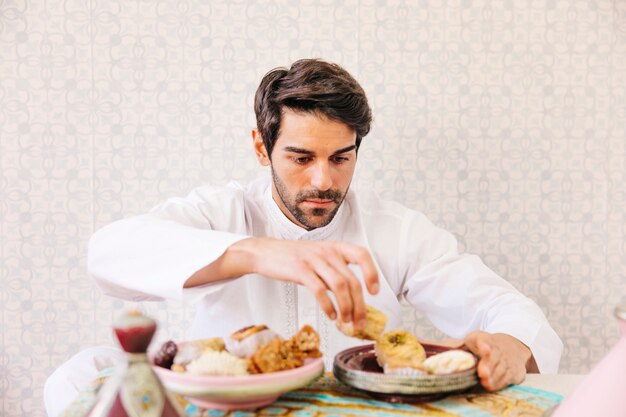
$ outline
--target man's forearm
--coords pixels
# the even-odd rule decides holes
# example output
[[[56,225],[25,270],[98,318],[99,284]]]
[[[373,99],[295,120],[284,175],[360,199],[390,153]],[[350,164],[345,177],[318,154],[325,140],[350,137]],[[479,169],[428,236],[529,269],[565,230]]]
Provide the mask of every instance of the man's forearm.
[[[239,241],[231,245],[221,256],[211,263],[194,273],[184,284],[184,288],[190,288],[207,284],[218,281],[234,279],[246,274],[253,272],[253,248],[257,238],[247,238]]]

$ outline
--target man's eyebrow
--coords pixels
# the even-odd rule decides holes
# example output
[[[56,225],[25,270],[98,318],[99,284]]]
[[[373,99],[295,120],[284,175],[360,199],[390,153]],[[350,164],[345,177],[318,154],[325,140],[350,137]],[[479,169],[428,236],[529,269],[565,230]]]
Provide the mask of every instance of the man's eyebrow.
[[[340,149],[335,152],[332,154],[333,156],[336,155],[349,152],[356,148],[356,145],[352,145],[345,148]]]
[[[315,152],[305,149],[291,146],[287,146],[283,148],[284,151],[302,154],[309,155],[315,155]],[[352,150],[356,148],[356,145],[352,145],[345,148],[340,149],[334,152],[333,152],[332,156],[341,154],[352,151]]]
[[[287,146],[283,148],[284,151],[302,154],[310,155],[314,155],[315,153],[312,151],[306,149],[289,146]]]

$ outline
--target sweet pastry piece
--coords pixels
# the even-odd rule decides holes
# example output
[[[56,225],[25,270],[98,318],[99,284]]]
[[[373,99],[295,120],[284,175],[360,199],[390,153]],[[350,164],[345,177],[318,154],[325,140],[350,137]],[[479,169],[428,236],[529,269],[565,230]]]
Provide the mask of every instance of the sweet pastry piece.
[[[297,350],[297,345],[291,340],[285,340],[275,339],[258,349],[252,356],[249,365],[251,369],[252,373],[264,373],[280,371],[296,368],[300,366],[304,363],[304,357],[301,351]]]
[[[237,331],[225,340],[226,350],[230,353],[241,358],[250,358],[255,351],[261,346],[266,344],[275,339],[280,337],[278,334],[264,325],[258,325],[245,327]]]
[[[470,369],[476,365],[476,359],[472,354],[463,350],[450,350],[432,356],[426,359],[423,363],[424,368],[428,373],[435,374],[448,374],[462,371]]]
[[[293,337],[287,340],[283,340],[276,338],[270,342],[262,346],[250,357],[249,366],[250,373],[264,373],[280,371],[296,368],[304,364],[305,359],[320,357],[322,354],[319,349],[319,336],[315,330],[309,325],[304,325]]]
[[[222,338],[217,337],[213,338],[195,340],[182,344],[178,347],[178,351],[173,360],[172,370],[178,372],[184,372],[187,364],[199,358],[204,351],[215,351],[220,352],[225,350],[224,342]]]
[[[371,306],[367,305],[366,320],[366,327],[362,330],[355,329],[352,323],[345,323],[340,320],[342,319],[337,320],[337,326],[340,331],[348,336],[368,340],[377,340],[383,332],[386,326],[387,318],[382,312]]]
[[[427,373],[422,365],[426,358],[426,354],[424,348],[412,334],[401,330],[394,330],[384,334],[376,341],[375,350],[377,361],[383,369],[385,373],[410,375]]]
[[[322,353],[319,349],[320,339],[318,333],[309,325],[304,325],[291,339],[295,348],[301,352],[304,358],[314,358],[321,357]]]
[[[225,351],[216,351],[207,349],[203,351],[200,357],[188,363],[185,370],[191,374],[200,375],[240,376],[248,374],[247,368],[249,363],[245,360],[237,357]]]

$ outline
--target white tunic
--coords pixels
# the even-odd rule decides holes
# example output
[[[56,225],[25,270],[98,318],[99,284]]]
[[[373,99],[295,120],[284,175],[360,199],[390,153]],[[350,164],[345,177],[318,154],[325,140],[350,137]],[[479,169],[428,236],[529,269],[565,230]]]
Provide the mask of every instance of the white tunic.
[[[306,322],[319,331],[327,368],[331,368],[334,355],[344,349],[358,344],[358,340],[342,335],[319,308],[313,295],[305,287],[252,275],[185,290],[182,285],[193,273],[214,261],[234,242],[251,236],[298,240],[341,240],[368,248],[379,270],[380,290],[376,297],[364,292],[366,302],[383,311],[389,319],[387,330],[398,328],[401,322],[400,300],[404,297],[413,307],[423,312],[439,330],[454,338],[462,338],[473,330],[511,334],[531,348],[541,373],[557,373],[563,345],[537,305],[484,265],[477,256],[459,254],[456,241],[451,234],[435,226],[422,214],[396,203],[379,199],[372,193],[349,192],[333,220],[325,227],[307,231],[288,220],[272,199],[270,178],[262,178],[245,187],[232,183],[225,187],[204,187],[194,190],[188,197],[170,199],[146,214],[112,223],[95,233],[90,242],[88,256],[89,272],[106,294],[130,300],[149,300],[172,299],[198,302],[197,311],[189,337],[225,336],[242,327],[252,324],[265,324],[284,336],[290,336]]]

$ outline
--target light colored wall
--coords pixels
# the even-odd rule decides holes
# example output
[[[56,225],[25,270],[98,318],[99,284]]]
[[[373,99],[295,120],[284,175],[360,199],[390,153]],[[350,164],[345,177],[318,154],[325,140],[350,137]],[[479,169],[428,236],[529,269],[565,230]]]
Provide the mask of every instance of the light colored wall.
[[[361,149],[356,185],[371,187],[388,197],[425,212],[434,221],[455,233],[463,249],[480,254],[486,263],[539,303],[566,344],[562,372],[586,372],[618,338],[611,309],[626,296],[626,14],[626,2],[618,0],[582,1],[288,1],[166,1],[0,0],[0,292],[2,339],[0,354],[0,413],[4,416],[42,416],[41,391],[45,378],[58,364],[83,347],[112,342],[109,328],[112,318],[128,304],[102,296],[85,274],[86,242],[94,230],[114,220],[144,211],[167,197],[184,194],[195,185],[251,179],[260,173],[251,151],[249,133],[254,123],[251,98],[265,71],[303,57],[320,57],[343,64],[366,88],[375,114],[374,128]],[[192,308],[160,303],[146,307],[163,324],[159,337],[181,339]],[[436,335],[418,314],[409,313],[406,324],[422,336]]]

